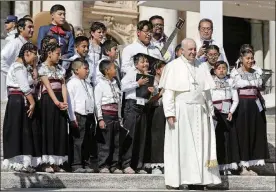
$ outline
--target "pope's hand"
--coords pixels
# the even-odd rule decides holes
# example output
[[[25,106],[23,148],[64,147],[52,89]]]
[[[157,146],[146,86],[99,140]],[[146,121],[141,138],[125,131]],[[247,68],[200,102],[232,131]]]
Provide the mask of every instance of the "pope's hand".
[[[168,117],[167,120],[169,124],[170,128],[174,128],[174,124],[176,121],[176,119],[173,115],[172,117]]]

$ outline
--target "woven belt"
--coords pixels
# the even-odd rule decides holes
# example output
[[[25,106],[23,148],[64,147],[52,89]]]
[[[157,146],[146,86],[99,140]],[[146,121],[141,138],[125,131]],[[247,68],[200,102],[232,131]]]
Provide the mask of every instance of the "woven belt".
[[[102,110],[102,113],[108,115],[114,116],[118,116],[118,104],[113,103],[111,104],[106,104],[101,106]]]
[[[213,101],[213,104],[221,104],[223,102],[232,102],[232,99],[224,99],[226,100],[221,100]]]
[[[8,94],[11,95],[23,95],[24,97],[24,95],[22,91],[12,90],[14,91],[9,91]]]
[[[52,89],[54,93],[55,92],[62,92],[62,89]],[[49,91],[46,90],[42,91],[42,94],[49,93],[47,92]]]

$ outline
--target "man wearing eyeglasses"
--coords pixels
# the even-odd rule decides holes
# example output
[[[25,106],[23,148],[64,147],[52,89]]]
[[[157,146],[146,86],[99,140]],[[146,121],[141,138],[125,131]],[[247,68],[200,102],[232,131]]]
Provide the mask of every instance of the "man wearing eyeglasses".
[[[152,41],[153,28],[152,24],[149,21],[145,20],[141,20],[137,25],[137,37],[138,37],[137,41],[127,46],[123,49],[122,56],[122,65],[121,70],[125,75],[129,69],[134,68],[134,65],[133,56],[139,53],[142,53],[153,57],[162,60],[164,60],[159,49],[155,46],[152,44],[151,39]]]
[[[197,53],[197,57],[200,62],[204,62],[206,61],[206,57],[205,55],[207,46],[212,45],[217,45],[220,49],[220,56],[218,60],[222,60],[226,62],[228,64],[228,68],[229,70],[229,66],[228,61],[226,57],[225,52],[222,46],[218,45],[212,37],[213,31],[213,24],[212,20],[205,18],[201,20],[200,20],[198,28],[200,37],[200,40],[197,40],[196,43],[198,52]]]
[[[17,29],[19,33],[15,37],[15,39],[10,40],[3,48],[1,51],[1,89],[4,89],[6,86],[6,78],[7,72],[9,69],[12,63],[15,61],[19,54],[20,50],[25,43],[29,41],[32,37],[34,32],[34,27],[33,22],[31,19],[25,18],[21,18],[23,19],[19,19],[17,25]],[[7,90],[1,90],[1,101],[3,101],[7,100],[6,91]]]
[[[161,52],[161,50],[166,42],[167,42],[168,38],[164,33],[164,19],[163,17],[158,15],[153,15],[149,20],[153,26],[153,34],[152,39],[151,41],[153,45],[155,45]],[[164,58],[167,63],[174,59],[174,50],[173,46],[169,46],[169,48],[165,55],[164,54]]]

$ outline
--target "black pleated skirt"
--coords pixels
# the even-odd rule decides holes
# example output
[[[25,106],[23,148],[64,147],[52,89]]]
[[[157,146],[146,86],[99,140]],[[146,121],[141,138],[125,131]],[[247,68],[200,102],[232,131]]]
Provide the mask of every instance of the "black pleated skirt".
[[[54,103],[48,94],[49,93],[44,93],[46,94],[42,94],[41,101],[41,115],[42,137],[42,162],[52,164],[58,165],[62,165],[66,161],[68,161],[68,125],[66,115],[67,111],[61,111]],[[63,101],[62,92],[55,92],[57,99],[62,102]]]
[[[164,146],[165,132],[165,128],[166,120],[163,108],[163,105],[161,105],[155,108],[152,120],[151,133],[151,163],[156,164],[163,164],[164,162]]]
[[[267,139],[267,131],[265,111],[264,110],[260,112],[254,98],[239,98],[239,105],[237,109],[237,113],[236,126],[237,131],[240,155],[241,161],[240,165],[248,167],[249,166],[258,165],[262,165],[262,161],[269,158],[268,144]]]
[[[227,118],[228,118],[228,114],[224,114],[219,112],[220,111],[216,111],[215,114],[217,118],[218,123],[215,131],[216,135],[216,142],[217,156],[218,162],[220,166],[220,170],[234,169],[238,169],[238,164],[240,160],[238,142],[237,132],[233,122],[234,122],[236,117],[236,113],[233,114],[232,121],[228,121]]]
[[[31,119],[27,114],[28,106],[25,105],[25,99],[23,95],[17,94],[11,94],[8,98],[8,102],[6,108],[3,127],[3,147],[4,159],[3,166],[9,168],[21,168],[23,165],[25,168],[29,166],[34,167],[38,166],[41,162],[41,128],[39,125],[39,112],[36,108]]]

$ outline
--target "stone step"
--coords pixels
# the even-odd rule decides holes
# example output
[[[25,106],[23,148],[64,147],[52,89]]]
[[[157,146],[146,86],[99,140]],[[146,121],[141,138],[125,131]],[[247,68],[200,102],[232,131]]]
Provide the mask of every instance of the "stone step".
[[[267,162],[276,163],[275,146],[276,148],[275,144],[275,140],[274,142],[268,142],[268,146],[270,158],[265,161]]]
[[[102,189],[109,189],[109,191],[113,189],[122,189],[145,190],[143,189],[152,190],[165,190],[164,175],[149,175],[151,174],[141,175],[137,174],[133,175],[126,175],[122,174],[118,175],[110,174],[92,174],[70,173],[64,173],[50,174],[44,173],[28,174],[24,173],[2,172],[1,175],[1,189],[22,188],[76,188],[83,189],[81,188]],[[212,187],[212,189],[219,189],[242,190],[260,190],[275,191],[275,177],[269,176],[222,176],[222,184]]]
[[[270,142],[275,142],[275,133],[267,132],[267,141]]]
[[[275,115],[266,115],[267,123],[275,123]]]
[[[82,188],[51,188],[50,191],[71,191],[69,192],[76,191],[94,191],[99,192],[97,191],[103,192],[101,191],[110,192],[119,192],[124,191],[135,192],[139,191],[144,192],[144,191],[153,192],[159,192],[176,191],[184,191],[182,190],[178,190],[156,189],[100,189]],[[18,189],[12,188],[14,189],[1,189],[1,191],[37,191],[49,191],[49,189],[45,188],[28,188],[24,189],[22,188]],[[248,190],[230,190],[231,192],[234,191],[246,191],[248,192]],[[266,190],[253,190],[256,191],[268,191]]]
[[[267,133],[275,133],[276,132],[276,128],[275,123],[267,123]]]

